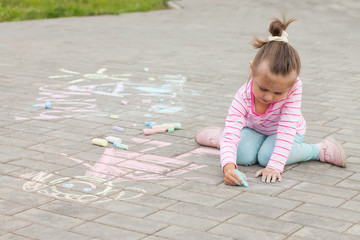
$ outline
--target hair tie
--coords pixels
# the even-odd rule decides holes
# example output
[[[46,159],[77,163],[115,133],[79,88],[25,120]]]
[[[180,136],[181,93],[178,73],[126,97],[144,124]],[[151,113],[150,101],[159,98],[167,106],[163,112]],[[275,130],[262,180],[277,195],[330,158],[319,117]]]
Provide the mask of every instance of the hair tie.
[[[288,43],[288,35],[283,29],[281,36],[269,36],[268,39],[270,41],[281,41],[287,43]]]

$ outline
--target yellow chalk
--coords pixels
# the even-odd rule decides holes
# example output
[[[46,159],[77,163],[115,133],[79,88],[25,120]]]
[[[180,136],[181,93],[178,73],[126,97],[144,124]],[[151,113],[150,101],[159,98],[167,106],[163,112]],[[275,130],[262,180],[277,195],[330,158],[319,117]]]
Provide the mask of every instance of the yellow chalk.
[[[95,139],[91,139],[93,140],[91,141],[93,145],[97,145],[99,146],[106,147],[108,145],[108,141],[104,139],[98,138],[93,138]]]

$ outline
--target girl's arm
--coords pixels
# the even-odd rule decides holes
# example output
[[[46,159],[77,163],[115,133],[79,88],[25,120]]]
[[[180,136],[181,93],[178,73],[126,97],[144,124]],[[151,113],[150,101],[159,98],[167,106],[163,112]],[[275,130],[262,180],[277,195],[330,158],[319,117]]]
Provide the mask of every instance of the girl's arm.
[[[232,164],[234,166],[233,169],[237,168],[236,162],[237,152],[237,147],[241,139],[240,135],[243,127],[245,123],[247,112],[247,105],[242,96],[242,93],[246,87],[244,86],[236,93],[228,112],[228,115],[226,119],[224,131],[222,136],[220,140],[220,152],[221,164],[223,172],[226,165],[228,169]]]

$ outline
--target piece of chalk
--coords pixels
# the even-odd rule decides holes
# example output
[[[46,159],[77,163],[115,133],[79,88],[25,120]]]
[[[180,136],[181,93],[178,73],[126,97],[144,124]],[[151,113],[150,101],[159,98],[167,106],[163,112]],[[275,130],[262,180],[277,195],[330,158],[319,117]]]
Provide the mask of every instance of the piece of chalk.
[[[164,101],[164,99],[159,99],[159,103],[163,103]]]
[[[148,80],[151,81],[155,81],[155,78],[153,77],[149,77]]]
[[[144,123],[146,127],[147,126],[151,127],[157,125],[157,123],[155,122],[146,122]]]
[[[149,72],[149,68],[146,68],[145,66],[144,70],[145,72]]]
[[[156,133],[156,131],[152,129],[143,129],[143,133],[146,135],[151,135]]]
[[[121,104],[124,105],[128,105],[128,102],[123,100],[122,102],[121,100]]]
[[[176,130],[173,128],[169,128],[168,131],[170,133],[174,132]]]
[[[235,172],[240,178],[242,181],[242,186],[247,187],[248,187],[248,183],[247,182],[244,178],[242,174],[236,169]]]
[[[119,142],[114,142],[113,144],[116,148],[120,148],[123,149],[128,150],[128,145],[117,143]]]
[[[123,128],[116,126],[112,126],[112,129],[118,131],[122,132],[125,130]]]
[[[161,125],[170,125],[174,126],[174,129],[177,130],[181,129],[181,123],[164,123]]]
[[[167,130],[171,128],[175,128],[175,126],[173,125],[166,125],[162,124],[164,125],[158,125],[152,126],[152,129],[156,130],[159,129],[164,129],[165,128]]]
[[[114,119],[118,119],[119,117],[119,115],[113,114],[112,115],[111,113],[110,118]]]
[[[104,139],[99,138],[95,138],[93,139],[92,139],[91,143],[94,145],[103,146],[101,147],[106,147],[108,145],[108,141]]]
[[[47,101],[45,104],[45,109],[51,109],[51,105],[50,101]]]
[[[151,103],[151,99],[142,99],[142,103],[144,104],[148,104]]]
[[[122,142],[121,138],[116,137],[112,136],[108,136],[107,138],[106,136],[106,140],[111,143],[118,142],[120,144]]]

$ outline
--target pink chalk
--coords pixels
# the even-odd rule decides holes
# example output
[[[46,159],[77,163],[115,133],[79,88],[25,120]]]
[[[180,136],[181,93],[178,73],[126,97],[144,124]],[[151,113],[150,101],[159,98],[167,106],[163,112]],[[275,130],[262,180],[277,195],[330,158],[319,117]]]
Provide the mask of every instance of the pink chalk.
[[[124,105],[128,105],[128,102],[123,100],[122,102],[121,100],[121,104]]]
[[[142,103],[144,104],[148,104],[152,102],[151,101],[150,99],[142,99]]]
[[[143,133],[146,135],[151,135],[156,133],[156,130],[150,129],[143,129]]]

